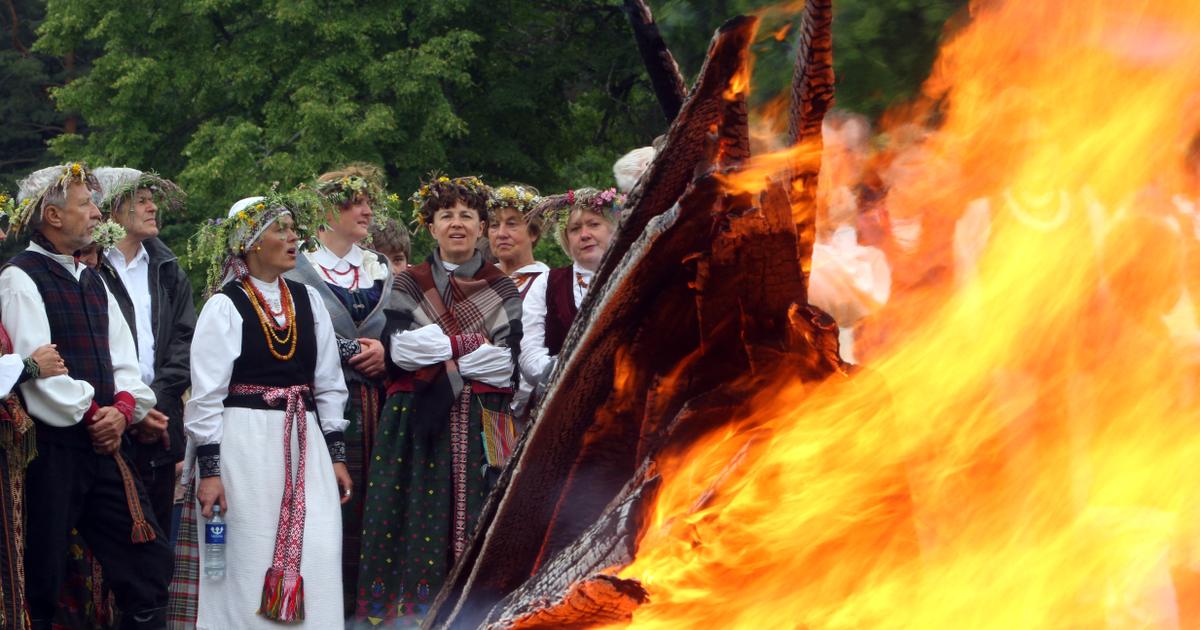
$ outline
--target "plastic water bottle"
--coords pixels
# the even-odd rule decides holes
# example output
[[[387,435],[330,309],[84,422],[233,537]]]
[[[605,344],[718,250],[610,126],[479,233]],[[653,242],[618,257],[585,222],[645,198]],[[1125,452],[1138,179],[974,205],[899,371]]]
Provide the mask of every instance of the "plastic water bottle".
[[[220,515],[220,505],[213,505],[213,518],[207,522],[205,529],[205,553],[204,570],[206,578],[215,579],[225,578],[226,573],[226,526]]]

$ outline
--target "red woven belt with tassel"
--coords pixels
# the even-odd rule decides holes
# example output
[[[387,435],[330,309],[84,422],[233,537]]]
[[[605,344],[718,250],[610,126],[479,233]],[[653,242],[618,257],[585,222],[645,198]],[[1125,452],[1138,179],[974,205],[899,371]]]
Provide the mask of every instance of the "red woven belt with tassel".
[[[304,617],[303,579],[300,574],[306,506],[305,501],[305,472],[307,435],[305,398],[310,395],[310,386],[271,387],[256,385],[234,384],[229,390],[232,395],[260,395],[270,406],[285,400],[283,443],[285,472],[285,483],[272,563],[266,574],[260,607],[258,614],[270,619],[285,622],[302,621]],[[299,458],[295,478],[292,473],[291,437],[294,430],[298,437]]]

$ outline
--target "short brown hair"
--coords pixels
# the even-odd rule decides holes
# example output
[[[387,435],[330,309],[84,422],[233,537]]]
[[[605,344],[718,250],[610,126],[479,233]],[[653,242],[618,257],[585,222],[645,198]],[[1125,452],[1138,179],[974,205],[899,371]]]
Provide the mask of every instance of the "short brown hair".
[[[373,222],[370,229],[370,243],[372,248],[386,254],[403,253],[406,259],[411,259],[411,240],[409,232],[402,223],[394,219],[388,218],[381,222]]]
[[[424,184],[412,197],[422,223],[430,226],[433,222],[433,215],[439,210],[452,207],[460,202],[469,208],[476,210],[481,220],[486,223],[488,219],[487,205],[491,194],[490,188],[477,177],[473,176],[450,178],[443,176],[434,176],[430,182]]]

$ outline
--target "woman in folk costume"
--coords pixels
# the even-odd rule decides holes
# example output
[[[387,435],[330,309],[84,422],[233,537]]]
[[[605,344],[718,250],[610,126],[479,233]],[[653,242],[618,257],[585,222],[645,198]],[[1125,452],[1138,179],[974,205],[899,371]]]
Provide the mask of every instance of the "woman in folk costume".
[[[354,487],[365,488],[371,444],[378,423],[383,390],[384,350],[380,340],[384,325],[382,295],[391,288],[393,278],[387,258],[359,245],[369,238],[369,229],[386,202],[379,169],[370,165],[352,164],[342,169],[323,174],[317,179],[316,190],[331,207],[324,224],[317,234],[317,248],[297,257],[296,267],[285,274],[285,278],[303,283],[320,296],[332,320],[343,373],[349,393],[349,404],[344,414],[349,424],[345,430],[346,464]],[[359,558],[363,503],[361,492],[343,506],[343,576],[345,613],[352,613]]]
[[[550,270],[547,264],[534,260],[534,250],[542,235],[542,220],[533,211],[543,200],[532,187],[516,184],[493,188],[488,204],[488,220],[487,238],[492,255],[498,260],[498,268],[512,279],[523,300],[536,277]],[[533,387],[523,378],[511,404],[515,416],[520,419],[523,415]]]
[[[209,276],[210,288],[220,287],[204,306],[197,322],[191,358],[192,396],[185,408],[185,427],[195,449],[200,478],[196,492],[199,510],[207,519],[218,504],[228,529],[226,578],[199,580],[197,628],[272,628],[276,620],[320,629],[340,627],[344,620],[341,592],[341,507],[351,492],[343,439],[347,393],[333,325],[318,290],[281,277],[295,266],[305,225],[319,221],[324,205],[312,190],[299,189],[290,193],[247,198],[234,204],[224,222],[205,224],[197,237],[200,256],[214,263]],[[201,545],[199,561],[203,567],[205,550]]]
[[[475,177],[438,178],[421,188],[413,197],[418,217],[438,244],[429,259],[397,276],[388,304],[384,341],[388,345],[390,381],[368,481],[356,619],[373,625],[398,626],[420,622],[453,564],[464,550],[489,488],[488,479],[510,451],[516,434],[508,410],[515,379],[515,362],[520,340],[520,296],[513,282],[495,266],[485,263],[475,247],[487,221],[488,188]]]
[[[571,326],[616,229],[618,215],[625,201],[625,195],[612,188],[604,190],[585,188],[549,197],[535,211],[550,223],[560,246],[572,258],[572,265],[553,269],[535,279],[525,298],[522,319],[524,334],[521,345],[520,367],[523,381],[527,381],[535,388],[543,384],[549,377]]]

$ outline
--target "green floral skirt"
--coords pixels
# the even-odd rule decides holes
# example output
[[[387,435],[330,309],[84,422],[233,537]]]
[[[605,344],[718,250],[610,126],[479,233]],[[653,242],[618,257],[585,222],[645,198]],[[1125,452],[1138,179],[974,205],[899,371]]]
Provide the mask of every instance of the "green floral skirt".
[[[380,418],[382,389],[371,383],[348,383],[349,397],[346,414],[349,424],[344,433],[347,457],[347,469],[354,485],[350,500],[342,506],[343,526],[343,551],[342,555],[345,610],[348,617],[355,610],[364,503],[367,486],[367,474],[373,441],[376,435]]]
[[[366,492],[355,619],[375,627],[398,627],[417,624],[424,617],[456,558],[456,545],[460,550],[473,532],[495,472],[489,469],[485,453],[483,420],[486,408],[488,417],[508,411],[509,394],[471,394],[467,426],[455,429],[449,419],[438,427],[414,429],[411,424],[412,392],[400,392],[386,399],[371,459]],[[465,455],[464,466],[455,465],[454,449]]]

